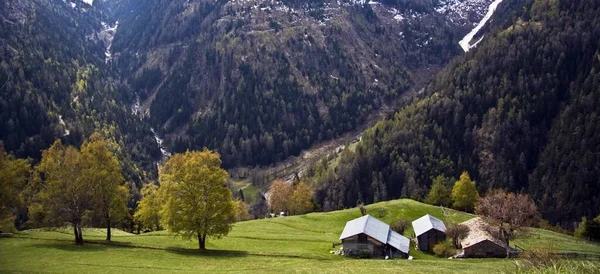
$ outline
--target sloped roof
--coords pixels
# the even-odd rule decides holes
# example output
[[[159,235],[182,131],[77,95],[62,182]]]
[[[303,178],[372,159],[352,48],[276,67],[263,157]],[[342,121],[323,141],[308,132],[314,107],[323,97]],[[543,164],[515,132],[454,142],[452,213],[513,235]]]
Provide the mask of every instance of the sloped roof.
[[[340,240],[357,235],[363,233],[373,238],[382,243],[387,243],[388,234],[390,229],[389,225],[369,215],[366,215],[361,217],[347,222],[345,227],[340,237]]]
[[[446,229],[444,223],[440,220],[428,214],[427,214],[422,217],[412,222],[412,225],[416,236],[419,236],[424,233],[432,229],[434,229],[445,233]]]
[[[479,217],[477,217],[461,223],[462,224],[468,226],[470,230],[468,236],[460,242],[463,248],[467,248],[476,244],[483,241],[488,240],[499,246],[503,248],[507,248],[506,244],[501,240],[493,236],[493,230],[491,226],[484,221]]]
[[[410,240],[402,235],[401,235],[390,229],[389,225],[369,215],[366,215],[359,218],[348,221],[339,239],[341,240],[363,233],[376,240],[382,243],[387,244],[407,254],[409,253]]]
[[[408,254],[409,250],[410,240],[402,235],[390,229],[388,235],[387,244],[391,246],[404,253]]]

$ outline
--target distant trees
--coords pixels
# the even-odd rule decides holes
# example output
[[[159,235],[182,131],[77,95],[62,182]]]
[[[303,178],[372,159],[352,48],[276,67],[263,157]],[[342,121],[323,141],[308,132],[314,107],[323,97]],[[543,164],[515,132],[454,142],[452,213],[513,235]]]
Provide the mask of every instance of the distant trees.
[[[505,242],[508,246],[510,239],[514,236],[514,232],[526,226],[533,225],[536,221],[538,216],[537,209],[535,205],[526,194],[516,194],[499,190],[493,190],[480,200],[476,209],[476,213],[498,227],[499,231],[499,235]]]
[[[587,220],[587,218],[583,217],[577,229],[573,233],[575,237],[591,240],[596,241],[600,241],[600,216],[598,216],[591,220]]]
[[[289,209],[289,204],[293,194],[293,187],[291,183],[287,183],[284,181],[279,179],[274,181],[269,188],[268,197],[268,202],[270,209],[271,207],[271,212],[279,213],[280,212],[287,212]]]
[[[235,219],[235,214],[231,190],[226,187],[227,172],[221,168],[221,162],[219,154],[206,149],[202,151],[189,151],[185,153],[173,155],[160,170],[159,176],[161,184],[159,191],[163,201],[163,206],[160,212],[162,222],[170,231],[181,235],[185,238],[197,237],[200,249],[205,251],[207,237],[214,237],[218,238],[227,235]]]
[[[236,222],[249,220],[253,217],[250,215],[248,205],[242,200],[235,200],[233,206],[234,210],[235,220]]]
[[[451,194],[451,190],[449,186],[449,179],[441,175],[433,179],[433,183],[429,192],[425,198],[424,202],[429,204],[443,206],[447,207],[451,205],[452,201]]]
[[[465,170],[461,175],[459,180],[455,182],[451,195],[452,195],[453,204],[452,204],[454,208],[462,210],[469,212],[473,212],[476,203],[479,197],[479,195],[476,189],[476,182],[471,180],[469,174]]]
[[[313,193],[310,187],[301,181],[296,185],[291,197],[290,206],[290,213],[294,215],[299,215],[307,213],[312,212],[314,207],[313,202]]]
[[[17,159],[4,151],[4,147],[2,142],[0,142],[0,231],[10,231],[14,230],[14,209],[18,207],[23,203],[20,191],[24,188],[30,173],[30,167],[28,161],[23,159]]]
[[[285,212],[294,215],[304,214],[313,211],[314,207],[313,200],[313,193],[310,187],[301,180],[297,180],[297,183],[288,183],[280,179],[274,181],[269,188],[268,197],[268,205],[273,213]]]
[[[147,228],[155,231],[160,230],[160,210],[162,205],[162,201],[158,191],[158,186],[152,183],[148,183],[143,186],[141,193],[142,197],[139,202],[138,200],[137,209],[134,215],[134,220],[139,224]]]

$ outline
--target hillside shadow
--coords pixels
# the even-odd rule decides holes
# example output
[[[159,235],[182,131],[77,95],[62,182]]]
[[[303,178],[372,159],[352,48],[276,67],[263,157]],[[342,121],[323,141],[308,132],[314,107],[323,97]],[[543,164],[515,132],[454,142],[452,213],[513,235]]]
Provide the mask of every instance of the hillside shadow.
[[[246,257],[249,255],[247,251],[227,250],[205,250],[193,249],[174,247],[168,247],[164,249],[168,252],[173,253],[180,255],[197,256],[201,257],[216,258],[225,258],[223,259],[234,257]]]
[[[39,243],[31,244],[32,247],[37,248],[46,248],[72,252],[90,251],[93,252],[99,251],[103,251],[111,247],[110,246],[97,244],[91,244],[77,245],[73,242],[61,241],[57,241],[55,242],[51,242]]]

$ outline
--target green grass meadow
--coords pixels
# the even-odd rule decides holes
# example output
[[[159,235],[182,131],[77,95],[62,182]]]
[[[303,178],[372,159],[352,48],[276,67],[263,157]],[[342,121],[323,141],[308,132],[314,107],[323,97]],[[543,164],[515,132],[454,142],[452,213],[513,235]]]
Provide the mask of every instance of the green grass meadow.
[[[330,254],[332,243],[336,242],[347,221],[360,216],[358,208],[327,213],[314,213],[306,215],[248,221],[235,224],[229,235],[221,239],[210,239],[207,243],[208,252],[199,252],[197,241],[185,240],[162,231],[138,235],[115,230],[112,244],[104,243],[104,229],[85,229],[84,236],[86,243],[82,246],[76,246],[70,229],[34,230],[20,232],[11,238],[0,238],[0,272],[80,272],[120,273],[142,272],[146,273],[191,272],[235,273],[240,272],[268,273],[414,273],[511,273],[516,270],[515,261],[506,259],[441,259],[425,253],[411,249],[414,260],[396,259],[392,260],[374,259],[366,260],[347,258]],[[528,233],[513,242],[524,248],[550,245],[560,251],[571,251],[600,254],[600,245],[545,230],[531,229]],[[389,223],[401,217],[406,217],[413,220],[427,213],[442,219],[446,218],[440,208],[423,204],[410,200],[395,200],[367,206],[368,213],[377,218],[382,213],[384,217],[380,219]],[[446,209],[446,217],[454,223],[471,219],[472,215]],[[404,234],[409,235],[413,232],[409,230]]]

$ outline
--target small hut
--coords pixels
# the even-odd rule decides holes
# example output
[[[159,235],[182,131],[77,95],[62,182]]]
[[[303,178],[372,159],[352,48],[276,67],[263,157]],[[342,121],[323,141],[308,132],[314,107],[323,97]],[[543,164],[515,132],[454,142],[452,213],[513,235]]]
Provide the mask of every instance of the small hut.
[[[369,215],[364,216],[347,222],[345,227],[340,237],[345,252],[351,254],[358,254],[359,251],[367,251],[374,257],[407,258],[409,253],[409,248],[410,240],[390,229],[389,225]]]
[[[418,249],[425,251],[432,250],[435,245],[440,242],[446,240],[446,227],[442,221],[428,214],[412,222],[412,224],[417,241],[417,245]]]
[[[480,218],[477,217],[462,223],[470,229],[467,237],[461,241],[461,245],[462,249],[456,257],[469,258],[505,258],[516,252],[513,249],[506,245],[506,243],[494,236],[494,232],[492,227]]]

